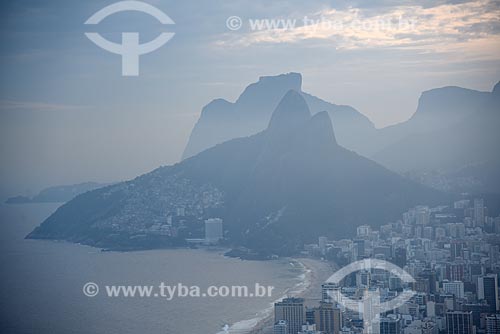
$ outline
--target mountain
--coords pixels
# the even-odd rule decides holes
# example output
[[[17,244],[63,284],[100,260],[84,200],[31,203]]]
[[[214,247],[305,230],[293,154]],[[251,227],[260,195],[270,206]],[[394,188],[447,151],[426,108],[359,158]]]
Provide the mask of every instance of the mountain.
[[[373,159],[398,172],[406,172],[406,169],[393,162],[399,159],[397,155],[391,155],[403,142],[425,137],[427,133],[445,130],[462,122],[475,114],[476,110],[486,103],[492,94],[453,86],[434,89],[422,93],[419,99],[417,110],[409,120],[398,124],[379,129],[365,116],[350,106],[332,104],[302,91],[302,76],[298,73],[289,73],[275,76],[263,76],[255,83],[248,86],[234,103],[221,99],[216,99],[204,107],[198,121],[193,129],[183,155],[183,160],[215,145],[231,139],[253,135],[265,129],[273,111],[281,99],[288,90],[295,90],[303,96],[313,115],[322,111],[328,111],[339,144],[362,155]]]
[[[379,129],[375,140],[379,151],[370,156],[378,161],[378,154],[384,150],[388,151],[392,150],[391,145],[398,145],[398,143],[411,137],[419,135],[422,136],[430,132],[436,132],[448,128],[461,122],[469,116],[473,116],[478,108],[487,102],[491,94],[488,92],[483,92],[452,86],[438,88],[423,92],[419,99],[417,108],[414,114],[407,121],[394,125]]]
[[[416,127],[418,119],[422,128],[429,124],[427,132],[423,130],[409,134],[404,138],[388,146],[373,156],[374,160],[393,170],[405,173],[412,172],[419,172],[440,171],[441,177],[454,180],[456,191],[488,192],[493,191],[498,192],[499,188],[491,186],[500,184],[500,157],[497,146],[500,141],[500,84],[497,84],[491,93],[476,92],[468,90],[451,88],[432,91],[433,100],[429,101],[423,97],[411,124],[407,125]],[[431,121],[431,116],[426,116],[425,113],[440,113]],[[450,94],[450,90],[461,92],[460,94]],[[460,186],[465,181],[468,185]],[[424,113],[420,109],[427,109]]]
[[[179,237],[196,237],[203,228],[203,220],[210,217],[223,217],[228,240],[234,244],[281,254],[294,253],[299,245],[316,239],[320,235],[340,237],[351,235],[359,224],[379,225],[398,218],[403,211],[418,204],[436,204],[446,200],[444,194],[410,181],[339,145],[328,112],[321,112],[312,116],[301,92],[290,90],[284,96],[271,116],[267,129],[249,137],[235,139],[219,144],[173,166],[162,167],[135,179],[83,194],[61,207],[27,237],[61,239],[103,247],[165,247],[181,243]],[[167,217],[179,207],[184,209],[181,217],[177,217],[178,222],[169,222]],[[158,235],[158,229],[168,231],[163,235]]]
[[[83,183],[70,185],[55,186],[51,187],[41,190],[38,194],[31,198],[24,196],[18,196],[7,199],[6,203],[9,204],[37,203],[59,203],[66,202],[72,199],[78,195],[85,192],[109,185],[110,184],[103,184],[92,182],[87,182]]]
[[[340,144],[363,154],[373,153],[375,149],[371,144],[370,136],[375,135],[376,131],[372,122],[366,117],[351,107],[332,104],[301,91],[302,77],[300,73],[289,73],[275,76],[264,76],[259,78],[258,82],[249,85],[234,103],[221,99],[214,100],[204,107],[200,117],[191,133],[188,143],[183,154],[183,159],[190,157],[206,149],[231,139],[253,135],[265,129],[273,111],[287,91],[294,90],[301,93],[313,114],[323,111],[329,112]]]

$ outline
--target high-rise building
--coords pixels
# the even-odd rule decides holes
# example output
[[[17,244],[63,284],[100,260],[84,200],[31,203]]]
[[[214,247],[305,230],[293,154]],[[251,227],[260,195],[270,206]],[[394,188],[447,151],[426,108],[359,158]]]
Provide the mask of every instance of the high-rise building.
[[[298,334],[323,334],[323,333],[316,330],[316,326],[315,324],[311,325],[306,324],[302,326],[301,331],[298,332]]]
[[[446,293],[451,294],[460,299],[464,298],[464,283],[460,281],[444,281],[443,284],[443,291]]]
[[[280,320],[275,323],[273,329],[273,334],[289,334],[288,331],[288,326],[286,321],[284,320]]]
[[[416,225],[414,229],[414,237],[417,238],[422,238],[423,234],[423,225]]]
[[[365,256],[365,240],[363,239],[357,239],[353,240],[353,248],[354,246],[353,252],[354,258],[358,260],[361,259],[363,259]]]
[[[389,290],[393,291],[398,290],[402,290],[402,288],[403,288],[401,279],[397,276],[391,275],[389,278]]]
[[[333,321],[334,329],[333,334],[340,334],[341,330],[343,326],[343,322],[341,309],[338,307],[334,307],[333,312]]]
[[[383,256],[382,259],[388,259],[391,257],[392,253],[392,247],[383,245],[385,246],[380,245],[373,248],[373,255],[377,257],[379,256]]]
[[[314,315],[316,327],[317,330],[325,334],[339,334],[342,326],[341,310],[335,306],[331,303],[320,302],[320,306],[314,309]]]
[[[459,311],[450,311],[446,313],[446,324],[447,334],[473,334],[472,311],[467,312]]]
[[[341,289],[337,284],[333,283],[325,283],[321,285],[322,289],[322,302],[331,303],[335,303],[339,301],[341,297]]]
[[[315,308],[306,307],[306,312],[305,310],[306,318],[306,323],[309,324],[315,324]]]
[[[459,238],[464,238],[465,236],[465,224],[463,223],[458,223],[456,224],[457,236]]]
[[[453,262],[451,263],[447,263],[446,266],[445,278],[451,281],[463,281],[465,270],[465,264],[461,262]]]
[[[435,230],[435,237],[438,241],[440,238],[444,238],[446,236],[446,232],[444,228],[440,227],[437,227]]]
[[[457,258],[463,258],[463,250],[465,247],[465,243],[461,241],[455,240],[451,242],[450,247],[451,260],[453,261]]]
[[[368,287],[370,286],[371,278],[371,274],[369,270],[361,270],[357,272],[356,273],[356,285],[358,288],[363,287]]]
[[[419,207],[417,211],[416,212],[416,224],[419,225],[429,225],[430,221],[430,211],[428,207]]]
[[[500,234],[500,217],[498,217],[494,219],[493,224],[493,232],[499,234]]]
[[[426,304],[426,313],[427,317],[432,318],[436,316],[436,305],[435,301],[427,301]]]
[[[333,334],[334,326],[333,321],[334,323],[333,312],[333,303],[328,303],[320,302],[320,306],[314,309],[315,322],[317,330],[322,331],[328,334]]]
[[[380,334],[400,334],[401,332],[402,323],[401,318],[393,315],[390,315],[392,316],[381,318],[380,321]]]
[[[482,319],[482,315],[490,313],[489,312],[489,305],[481,303],[476,303],[474,304],[463,304],[462,307],[462,311],[471,311],[472,313],[472,317],[473,325],[477,328],[484,326],[484,319]]]
[[[205,220],[205,242],[208,243],[216,243],[220,241],[223,237],[223,223],[222,219],[218,218],[213,218]]]
[[[454,208],[457,209],[464,209],[468,207],[470,202],[470,200],[469,200],[463,199],[465,200],[461,200],[454,202]]]
[[[433,237],[433,227],[431,226],[425,226],[423,230],[423,237],[428,239],[432,239]]]
[[[396,248],[393,262],[398,266],[402,268],[406,265],[407,261],[407,258],[406,249],[401,247],[402,248]]]
[[[297,334],[302,328],[302,326],[305,322],[305,314],[304,299],[300,298],[285,298],[280,302],[274,303],[274,308],[275,322],[282,320],[286,321],[288,326],[288,334]]]
[[[436,291],[437,275],[436,271],[432,269],[427,268],[422,271],[419,275],[422,279],[423,278],[428,281],[428,288],[429,288],[428,292],[431,294],[435,294]]]
[[[500,314],[494,314],[486,316],[486,334],[496,334],[500,333]]]
[[[493,263],[491,264],[497,263],[500,257],[500,247],[497,245],[490,245],[489,255],[490,259],[490,263]]]
[[[318,240],[318,244],[321,254],[324,255],[326,254],[327,246],[327,237],[323,236],[320,236]]]
[[[186,216],[185,215],[185,208],[183,207],[177,207],[176,210],[176,215],[180,217]]]
[[[485,216],[485,210],[484,203],[483,199],[475,199],[474,202],[474,220],[475,226],[482,227],[484,226]]]
[[[368,225],[362,225],[357,227],[357,237],[360,238],[365,238],[370,236],[372,232],[371,227]]]
[[[417,290],[415,291],[420,292],[426,294],[430,294],[430,283],[428,279],[423,277],[417,277],[415,280],[414,284],[413,282],[414,290]]]
[[[478,277],[477,294],[479,300],[486,300],[490,308],[490,312],[494,313],[500,310],[499,305],[498,296],[499,298],[498,289],[498,279],[496,274],[491,274],[487,275]]]

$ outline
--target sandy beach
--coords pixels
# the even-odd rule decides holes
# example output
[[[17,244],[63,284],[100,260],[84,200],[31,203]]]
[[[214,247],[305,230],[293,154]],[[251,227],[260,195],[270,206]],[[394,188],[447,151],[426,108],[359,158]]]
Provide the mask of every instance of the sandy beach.
[[[335,269],[334,264],[329,262],[308,258],[294,258],[289,261],[294,265],[298,265],[303,267],[303,273],[301,276],[301,282],[287,291],[286,295],[292,297],[299,297],[304,298],[307,306],[313,306],[317,305],[321,298],[321,286],[333,273]],[[263,316],[258,320],[252,324],[243,322],[239,323],[242,327],[237,324],[229,330],[229,333],[239,334],[243,333],[252,334],[272,334],[274,321],[274,310],[272,306],[263,311]],[[286,296],[282,296],[276,300],[280,300]],[[246,324],[246,330],[244,327]]]

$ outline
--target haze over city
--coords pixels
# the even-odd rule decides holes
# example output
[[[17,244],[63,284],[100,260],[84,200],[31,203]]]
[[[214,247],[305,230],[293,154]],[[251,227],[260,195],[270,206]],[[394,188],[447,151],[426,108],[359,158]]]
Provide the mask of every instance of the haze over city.
[[[500,1],[490,0],[222,1],[119,0],[51,1],[18,0],[0,4],[0,265],[0,333],[17,334],[162,334],[500,334],[500,32]]]
[[[232,1],[151,1],[176,22],[167,29],[176,33],[171,41],[151,54],[141,56],[141,73],[140,77],[124,78],[120,76],[120,56],[106,52],[89,41],[83,33],[89,30],[98,31],[111,40],[118,41],[122,31],[138,31],[142,42],[152,40],[164,29],[155,19],[141,13],[123,12],[109,17],[95,28],[82,24],[109,1],[83,1],[18,1],[2,3],[1,56],[1,127],[3,161],[1,171],[3,197],[17,193],[33,194],[47,186],[91,181],[112,182],[130,178],[159,166],[179,161],[191,131],[204,105],[217,97],[234,101],[246,86],[264,75],[275,75],[292,71],[303,73],[303,90],[330,102],[349,105],[370,118],[378,128],[405,121],[415,112],[420,94],[425,90],[452,85],[489,92],[500,76],[498,6],[497,1],[348,1]],[[281,31],[252,31],[249,20],[274,19],[296,20],[298,28]],[[415,29],[409,30],[364,28],[352,20],[371,23],[401,17],[413,22]],[[343,30],[323,24],[301,26],[304,18],[344,24]],[[241,16],[242,28],[236,31],[228,29],[225,22],[229,16]]]

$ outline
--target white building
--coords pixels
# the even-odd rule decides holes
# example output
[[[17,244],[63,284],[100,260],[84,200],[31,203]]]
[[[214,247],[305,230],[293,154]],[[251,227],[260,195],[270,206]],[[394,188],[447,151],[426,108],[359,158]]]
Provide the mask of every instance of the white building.
[[[206,220],[205,221],[205,242],[208,243],[216,243],[223,239],[223,223],[222,219],[218,218],[211,218]]]
[[[419,225],[428,225],[430,222],[430,211],[428,207],[419,207],[416,212],[416,224]]]
[[[450,282],[444,281],[443,284],[443,291],[446,293],[452,294],[456,296],[456,297],[460,299],[464,298],[464,283],[460,281],[454,281]]]
[[[357,227],[357,235],[359,238],[363,238],[368,237],[371,235],[372,231],[370,226],[368,225],[362,225]]]
[[[323,255],[327,254],[326,253],[328,238],[324,236],[320,236],[318,240],[318,242],[319,248],[322,254]]]

